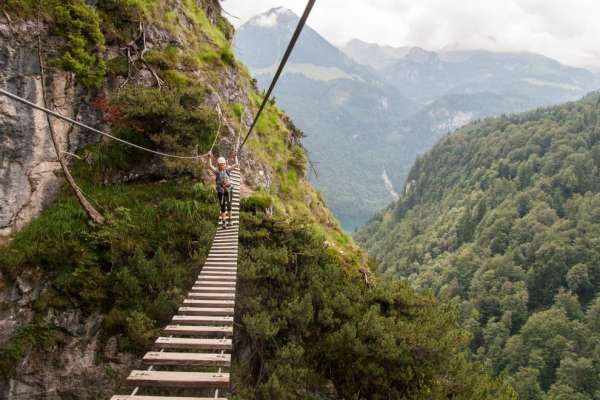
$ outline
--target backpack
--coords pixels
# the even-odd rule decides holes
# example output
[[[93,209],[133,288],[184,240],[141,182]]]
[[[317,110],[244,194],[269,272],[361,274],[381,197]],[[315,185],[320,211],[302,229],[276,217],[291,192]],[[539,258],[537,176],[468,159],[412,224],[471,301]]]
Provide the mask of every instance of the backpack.
[[[231,187],[230,172],[226,170],[222,172],[218,170],[215,175],[215,181],[217,188],[229,189]]]

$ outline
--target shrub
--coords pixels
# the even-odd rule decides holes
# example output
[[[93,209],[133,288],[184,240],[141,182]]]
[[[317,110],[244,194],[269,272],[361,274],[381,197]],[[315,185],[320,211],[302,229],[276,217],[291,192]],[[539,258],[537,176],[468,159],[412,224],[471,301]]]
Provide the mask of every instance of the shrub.
[[[243,198],[240,205],[242,210],[250,212],[263,211],[273,206],[273,198],[267,193],[260,191],[253,193],[250,197]]]
[[[106,63],[94,53],[104,50],[104,37],[100,29],[100,19],[96,11],[83,0],[71,0],[63,2],[53,1],[50,5],[48,10],[53,21],[51,33],[57,36],[67,37],[67,43],[62,51],[62,55],[53,62],[66,71],[74,73],[77,79],[86,87],[96,88],[100,86],[106,70]]]

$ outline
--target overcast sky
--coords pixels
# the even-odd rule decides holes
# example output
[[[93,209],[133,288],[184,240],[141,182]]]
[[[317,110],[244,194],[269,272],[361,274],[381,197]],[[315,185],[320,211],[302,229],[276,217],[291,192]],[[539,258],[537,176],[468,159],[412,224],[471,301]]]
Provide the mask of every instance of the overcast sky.
[[[502,51],[529,51],[544,54],[570,65],[600,67],[600,0],[458,0],[318,0],[308,23],[328,39],[336,44],[341,44],[355,37],[365,41],[396,46],[414,45],[434,50],[446,47],[465,49],[481,48]],[[223,0],[222,5],[227,12],[238,16],[240,20],[230,18],[236,27],[253,16],[274,7],[284,6],[301,15],[307,0]]]

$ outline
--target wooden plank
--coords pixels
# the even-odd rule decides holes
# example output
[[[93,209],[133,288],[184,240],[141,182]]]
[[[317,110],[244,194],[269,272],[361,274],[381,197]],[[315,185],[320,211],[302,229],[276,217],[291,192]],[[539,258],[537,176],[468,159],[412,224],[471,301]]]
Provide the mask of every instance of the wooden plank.
[[[218,276],[234,276],[238,275],[236,270],[232,271],[212,270],[204,270],[204,268],[199,276],[201,276],[203,273],[207,275]]]
[[[232,340],[222,338],[218,339],[198,338],[188,338],[166,337],[159,337],[155,343],[156,347],[164,349],[178,349],[201,350],[232,350]]]
[[[203,300],[197,299],[184,299],[184,305],[188,306],[197,307],[220,308],[234,308],[236,302],[232,300],[209,300],[201,299]]]
[[[201,324],[205,324],[222,325],[229,326],[233,325],[233,317],[215,316],[187,316],[175,315],[172,319],[172,323],[181,325],[186,324],[194,325]]]
[[[188,296],[189,297],[193,299],[216,300],[234,300],[235,298],[235,293],[196,293],[192,292],[194,293],[189,293]]]
[[[207,315],[234,316],[234,309],[225,307],[180,307],[177,312],[182,315]]]
[[[237,261],[206,261],[204,265],[205,267],[210,266],[216,267],[221,266],[237,267]]]
[[[236,277],[234,276],[216,275],[200,274],[198,278],[198,279],[202,280],[213,281],[236,281]]]
[[[173,335],[192,336],[233,336],[233,327],[229,326],[210,326],[188,325],[169,325],[164,328],[163,332]]]
[[[135,396],[127,395],[115,395],[111,397],[111,400],[227,400],[227,398],[223,398],[219,397],[220,398],[208,397],[183,397],[161,396],[156,396],[134,395]]]
[[[186,372],[164,371],[153,371],[133,370],[127,378],[127,383],[136,386],[171,387],[182,388],[227,388],[229,385],[229,373]]]
[[[199,279],[193,284],[201,286],[226,287],[236,287],[236,282],[234,281],[208,281],[200,279]]]
[[[147,352],[143,358],[143,362],[154,365],[166,365],[189,366],[204,366],[229,367],[231,363],[231,354],[192,353],[186,352]]]
[[[192,287],[191,292],[212,293],[235,293],[236,289],[235,287],[220,287],[200,286],[196,286]]]

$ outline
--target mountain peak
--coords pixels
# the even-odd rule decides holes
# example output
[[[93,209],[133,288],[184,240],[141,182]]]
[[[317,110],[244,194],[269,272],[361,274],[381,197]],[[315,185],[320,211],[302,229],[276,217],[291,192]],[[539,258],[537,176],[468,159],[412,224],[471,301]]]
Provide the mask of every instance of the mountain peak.
[[[248,24],[256,26],[263,28],[271,28],[276,26],[281,23],[286,22],[293,20],[297,20],[298,16],[291,10],[285,7],[277,7],[251,18]]]
[[[434,63],[439,61],[439,57],[436,52],[426,50],[422,48],[418,47],[412,47],[408,52],[405,57],[406,59],[416,63],[423,64],[429,64]]]

